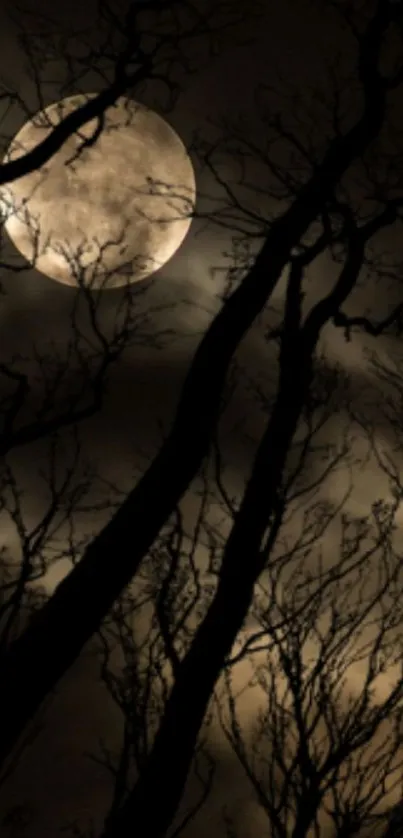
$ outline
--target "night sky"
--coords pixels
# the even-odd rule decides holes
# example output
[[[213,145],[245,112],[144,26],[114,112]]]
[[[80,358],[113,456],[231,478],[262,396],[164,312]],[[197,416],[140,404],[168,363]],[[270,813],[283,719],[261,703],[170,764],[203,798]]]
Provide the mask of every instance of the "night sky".
[[[215,267],[230,265],[231,231],[197,218],[179,251],[154,277],[136,288],[138,311],[147,314],[146,337],[128,349],[112,373],[103,410],[82,425],[83,460],[96,466],[99,474],[125,492],[155,452],[171,420],[182,381],[196,345],[219,305],[225,276]],[[207,57],[204,43],[194,45],[194,73],[181,75],[181,93],[173,110],[164,114],[186,144],[218,135],[217,124],[239,119],[256,147],[265,142],[265,128],[257,113],[254,95],[259,83],[274,85],[273,103],[279,90],[279,76],[296,85],[303,101],[312,103],[311,87],[323,85],[324,58],[336,55],[340,45],[350,48],[349,38],[338,30],[335,15],[322,4],[295,0],[267,3],[264,13],[256,23],[250,16],[218,44],[216,56]],[[107,773],[88,758],[88,751],[96,751],[99,737],[116,746],[120,720],[102,686],[96,680],[96,665],[88,649],[60,684],[56,697],[46,712],[46,724],[0,795],[0,809],[3,814],[13,805],[26,804],[31,817],[26,831],[13,832],[11,825],[0,829],[5,838],[28,835],[32,838],[55,838],[68,821],[77,820],[82,828],[100,820],[109,786]],[[73,291],[34,271],[1,271],[0,346],[3,360],[17,353],[32,359],[32,345],[39,351],[64,352],[68,340]],[[276,363],[273,351],[263,340],[264,329],[275,315],[269,311],[248,335],[236,355],[240,370],[232,399],[221,426],[229,477],[234,492],[244,484],[255,442],[263,428],[265,417],[248,392],[248,378],[263,382],[269,397],[276,380]],[[219,766],[212,798],[197,819],[186,828],[185,838],[222,835],[221,811],[224,806],[237,819],[241,838],[268,835],[264,819],[260,820],[238,765],[216,729],[212,747]],[[317,374],[325,376],[338,364],[350,375],[351,408],[373,422],[378,440],[390,448],[394,443],[390,429],[382,417],[378,386],[364,353],[375,348],[374,341],[360,334],[347,344],[341,332],[328,325],[321,346],[323,356]],[[35,92],[23,64],[14,26],[2,4],[0,23],[0,79],[19,93],[33,111],[36,106]],[[23,489],[26,520],[33,523],[40,512],[43,495],[38,472],[46,454],[46,442],[15,450],[10,459]],[[363,470],[356,466],[349,510],[354,515],[366,514],[369,503],[386,491],[386,481],[370,458]],[[371,278],[355,293],[349,309],[352,314],[369,308],[379,319],[387,313],[400,292],[398,286],[381,287]],[[92,20],[92,4],[71,0],[58,10],[48,0],[25,0],[23,8],[52,13],[62,32],[72,20],[77,29]],[[199,194],[197,209],[204,214],[217,187],[212,177],[191,149]],[[333,269],[326,257],[310,275],[305,304],[329,287]],[[342,401],[334,392],[334,415],[324,431],[333,441],[348,421]],[[240,190],[247,204],[262,215],[275,211],[273,198]],[[25,120],[18,109],[4,118],[0,130],[2,148]],[[138,100],[164,113],[164,93],[159,87],[144,86]],[[331,474],[322,491],[334,501],[347,485],[348,473]],[[82,515],[82,534],[96,533],[107,518],[106,511]],[[105,328],[112,327],[120,292],[109,292],[102,303]],[[375,344],[383,357],[400,358],[401,341],[390,336]],[[50,591],[70,565],[66,559],[55,566],[45,580]],[[222,171],[228,179],[237,178],[237,167],[228,151],[222,158]],[[17,536],[6,520],[1,530],[9,551],[17,550]],[[249,162],[249,180],[262,183],[262,168],[257,159]],[[46,104],[60,97],[60,84],[57,80],[43,91]],[[366,441],[356,432],[355,452],[359,462],[367,452]],[[41,398],[41,376],[33,385],[31,410]],[[252,693],[242,709],[246,723],[255,711]],[[95,91],[101,86],[94,73],[85,80],[84,90]],[[399,257],[400,242],[393,237],[381,243]],[[185,513],[191,521],[194,502],[190,492],[184,500]],[[280,306],[285,282],[279,282],[272,302]],[[333,533],[331,527],[324,538],[324,550],[331,554]],[[3,254],[16,260],[13,246],[5,239]],[[352,89],[346,113],[354,113],[355,94]],[[163,329],[168,331],[160,346],[151,345]],[[323,141],[322,123],[318,121],[317,148]],[[238,676],[240,683],[247,673],[247,665],[242,663]],[[314,475],[317,465],[313,458],[309,465]],[[28,29],[31,24],[28,14],[22,16]]]

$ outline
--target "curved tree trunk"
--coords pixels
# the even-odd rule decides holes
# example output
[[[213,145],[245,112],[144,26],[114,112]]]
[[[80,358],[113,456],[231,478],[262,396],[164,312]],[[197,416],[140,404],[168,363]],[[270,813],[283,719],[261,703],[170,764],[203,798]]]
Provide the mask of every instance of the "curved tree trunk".
[[[225,548],[217,591],[206,615],[195,634],[189,650],[181,664],[145,769],[125,803],[107,826],[101,838],[145,838],[151,834],[154,838],[163,838],[174,818],[183,793],[200,729],[215,685],[249,610],[256,582],[265,563],[261,553],[262,540],[270,520],[276,533],[281,523],[281,511],[277,505],[277,493],[287,456],[304,402],[308,380],[311,374],[313,345],[306,354],[297,341],[286,370],[282,370],[279,392],[274,410],[257,452],[250,480]]]
[[[360,74],[364,89],[364,112],[354,127],[343,137],[338,137],[332,142],[324,159],[288,210],[272,226],[252,268],[215,318],[200,344],[185,382],[171,433],[152,464],[109,523],[88,547],[81,561],[60,584],[54,594],[6,654],[0,664],[1,699],[4,723],[0,733],[0,762],[9,753],[27,724],[45,697],[75,660],[85,644],[97,629],[113,603],[135,574],[143,558],[196,474],[207,452],[217,419],[222,391],[230,361],[239,343],[269,299],[293,248],[316,218],[346,169],[377,135],[383,122],[386,91],[376,72],[382,36],[388,23],[386,12],[382,11],[370,23],[361,46]]]

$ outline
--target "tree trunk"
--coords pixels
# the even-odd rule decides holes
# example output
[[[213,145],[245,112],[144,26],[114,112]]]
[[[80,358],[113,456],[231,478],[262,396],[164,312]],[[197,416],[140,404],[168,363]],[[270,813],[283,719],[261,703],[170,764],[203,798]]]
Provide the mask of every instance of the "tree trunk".
[[[225,548],[218,588],[207,614],[197,630],[189,650],[181,664],[145,769],[125,803],[107,826],[101,838],[145,838],[151,834],[154,838],[163,838],[174,818],[184,790],[198,736],[213,690],[250,607],[256,582],[262,570],[261,543],[271,515],[276,511],[278,488],[286,459],[304,402],[307,380],[311,371],[311,354],[306,358],[297,343],[293,358],[283,378],[275,408],[257,452],[253,470],[240,508]]]
[[[251,270],[219,312],[199,345],[184,386],[171,433],[150,467],[108,524],[88,547],[81,561],[60,584],[55,593],[5,655],[0,665],[1,700],[4,723],[0,733],[0,762],[10,751],[48,692],[52,690],[99,626],[116,599],[135,574],[143,558],[198,471],[207,451],[217,419],[222,391],[230,361],[239,343],[267,302],[288,260],[291,251],[315,219],[340,178],[354,158],[361,153],[378,133],[383,121],[385,98],[384,88],[380,86],[365,91],[364,114],[347,134],[334,140],[320,165],[284,215],[273,224]]]

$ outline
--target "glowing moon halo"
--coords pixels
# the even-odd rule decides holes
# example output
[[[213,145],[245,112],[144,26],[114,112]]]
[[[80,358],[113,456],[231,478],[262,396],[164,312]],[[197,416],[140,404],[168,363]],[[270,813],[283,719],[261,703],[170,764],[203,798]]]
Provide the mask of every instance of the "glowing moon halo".
[[[105,126],[94,145],[86,148],[70,164],[85,138],[92,137],[98,121],[93,119],[71,137],[44,167],[0,188],[0,208],[7,233],[17,249],[36,269],[61,283],[76,287],[78,274],[86,285],[96,288],[112,288],[141,280],[155,272],[171,258],[186,236],[191,223],[196,193],[194,170],[185,147],[173,128],[160,116],[145,106],[123,97],[105,113]],[[3,161],[15,160],[39,144],[61,119],[96,94],[69,97],[50,105],[27,122],[15,136]]]

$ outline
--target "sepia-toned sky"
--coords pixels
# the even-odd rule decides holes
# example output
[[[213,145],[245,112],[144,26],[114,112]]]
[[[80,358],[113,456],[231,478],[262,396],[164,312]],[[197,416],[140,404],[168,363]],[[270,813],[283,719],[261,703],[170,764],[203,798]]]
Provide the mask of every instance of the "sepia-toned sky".
[[[152,455],[169,426],[182,381],[197,342],[217,308],[223,285],[222,273],[213,272],[212,268],[229,265],[230,232],[197,219],[179,250],[151,281],[145,281],[137,306],[148,315],[147,329],[151,337],[169,329],[162,349],[143,341],[129,349],[112,374],[104,409],[82,427],[85,458],[97,467],[102,476],[127,491]],[[181,78],[182,91],[173,110],[165,115],[187,145],[195,134],[215,136],[211,122],[241,118],[244,128],[256,144],[264,142],[264,127],[257,118],[253,95],[258,83],[276,84],[276,73],[288,78],[307,98],[312,85],[321,81],[324,57],[335,52],[339,42],[332,14],[318,16],[315,4],[304,0],[284,0],[280,3],[267,3],[264,17],[258,24],[248,21],[221,46],[216,56],[207,58],[202,43],[195,46],[196,71]],[[82,828],[99,821],[110,784],[106,772],[88,757],[101,737],[116,745],[120,719],[96,677],[94,661],[86,651],[64,679],[46,715],[43,730],[27,752],[0,796],[0,815],[14,805],[26,804],[32,816],[27,831],[13,832],[11,826],[1,828],[3,838],[26,835],[30,838],[56,838],[68,821],[77,818]],[[64,352],[71,322],[72,291],[31,269],[20,273],[2,271],[0,306],[0,353],[7,360],[17,353],[32,359],[32,349]],[[224,835],[220,819],[223,806],[237,819],[241,838],[258,838],[267,834],[241,772],[217,731],[213,743],[218,766],[213,795],[199,816],[185,831],[184,838]],[[374,422],[378,439],[387,446],[391,443],[372,375],[365,358],[365,349],[375,346],[370,339],[358,335],[347,345],[342,334],[329,325],[323,339],[323,371],[337,363],[351,375],[352,408]],[[253,443],[263,428],[264,417],[240,379],[223,424],[229,480],[239,489],[247,473]],[[34,110],[36,94],[24,64],[15,26],[3,5],[0,14],[0,80],[17,90]],[[45,448],[42,443],[15,452],[11,459],[24,491],[26,521],[34,521],[42,505],[39,470]],[[275,384],[275,356],[263,339],[260,323],[248,335],[238,353],[239,366],[252,377]],[[387,491],[385,479],[370,460],[363,471],[356,468],[349,508],[352,515],[365,515],[372,501]],[[91,3],[66,0],[57,5],[46,0],[24,0],[24,7],[54,14],[62,31],[73,19],[77,28],[88,24],[93,13]],[[398,292],[369,281],[353,300],[353,312],[369,306],[376,317],[385,315]],[[307,302],[330,285],[333,267],[325,261],[311,276]],[[331,474],[323,490],[330,499],[337,499],[347,484],[347,474]],[[0,123],[3,146],[24,121],[20,110]],[[217,187],[194,156],[199,195],[209,194]],[[336,399],[334,418],[325,430],[334,440],[347,420]],[[112,292],[104,301],[104,323],[112,325],[119,293]],[[377,346],[386,357],[398,358],[402,346],[390,337]],[[160,89],[144,89],[140,101],[157,109],[162,95]],[[61,561],[46,579],[50,591],[69,564]],[[264,197],[251,194],[247,200],[263,212],[274,208]],[[16,533],[4,523],[2,532],[9,550],[17,549]],[[96,532],[105,516],[87,516],[83,529]],[[252,693],[242,709],[246,721],[254,716],[255,700]],[[46,105],[60,96],[57,81],[44,92]],[[330,556],[334,547],[332,530],[326,534],[324,548]],[[40,377],[32,392],[32,405],[41,395]],[[16,258],[14,247],[5,240],[3,254]],[[366,454],[366,441],[357,439],[356,454]],[[237,169],[229,156],[225,163],[229,178]],[[192,496],[185,498],[185,512],[192,518]],[[280,302],[285,282],[279,282],[274,302]],[[259,178],[259,164],[251,165],[251,178]],[[387,246],[399,249],[393,239]],[[245,664],[238,677],[245,678]]]

